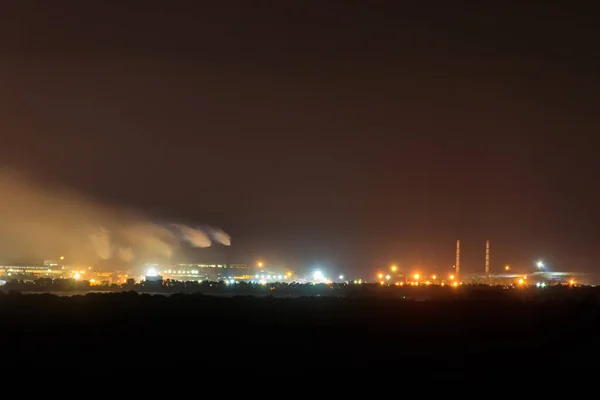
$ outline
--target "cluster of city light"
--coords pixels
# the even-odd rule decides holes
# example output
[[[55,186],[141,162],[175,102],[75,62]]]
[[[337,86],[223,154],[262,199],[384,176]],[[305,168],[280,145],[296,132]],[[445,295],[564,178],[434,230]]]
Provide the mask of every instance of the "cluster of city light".
[[[390,265],[389,270],[394,274],[377,273],[378,281],[382,284],[394,284],[397,286],[408,284],[415,286],[422,285],[428,285],[437,283],[443,286],[446,282],[443,277],[439,281],[437,275],[432,275],[428,277],[424,276],[417,272],[412,274],[413,280],[408,282],[397,281],[395,277],[399,269],[397,265]],[[290,271],[285,274],[259,274],[255,275],[256,279],[261,283],[265,284],[268,282],[282,281],[291,278],[292,274]],[[308,280],[314,283],[332,283],[331,279],[325,277],[322,271],[316,269]],[[198,274],[200,270],[191,270],[187,271],[179,270],[166,270],[165,273],[184,274]],[[446,277],[452,286],[455,287],[463,283],[455,281],[455,275],[451,274]],[[148,268],[146,276],[153,277],[158,276],[159,272],[154,268]],[[540,260],[534,264],[540,269],[546,268],[544,262]],[[517,281],[519,285],[525,285],[528,276],[524,276]],[[256,264],[258,268],[264,268],[264,263],[259,260]],[[77,272],[72,275],[75,279],[81,279],[81,274]],[[545,287],[547,283],[537,282],[536,287]],[[225,283],[236,283],[235,279],[227,278]],[[345,275],[341,274],[337,277],[341,281],[345,280]],[[362,280],[354,280],[353,283],[358,284],[364,283]],[[507,272],[512,268],[506,264],[504,268]],[[574,280],[570,280],[569,284],[574,285]],[[59,258],[64,261],[64,256]]]
[[[198,270],[187,270],[189,271],[183,270],[167,270],[163,272],[169,274],[198,274],[201,272]]]
[[[73,270],[71,271],[72,277],[76,280],[78,280],[82,278],[82,277],[85,273],[85,271],[81,270]]]
[[[428,285],[435,284],[437,283],[443,286],[445,285],[445,281],[439,281],[437,275],[431,275],[428,279],[426,276],[422,276],[420,273],[416,272],[412,275],[412,281],[402,282],[404,281],[397,281],[393,283],[388,282],[391,280],[393,281],[395,280],[394,276],[378,272],[376,276],[378,280],[381,285],[389,284],[393,284],[396,286],[401,286],[405,284],[413,286]],[[450,281],[455,281],[455,276],[451,274],[447,276]],[[393,264],[390,268],[393,272],[397,271],[397,267]],[[461,283],[457,282],[453,282],[452,286],[457,286]]]
[[[274,281],[287,279],[292,275],[289,273],[286,275],[280,275],[282,274],[277,275],[259,274],[255,275],[255,278],[261,280],[265,280],[265,282],[269,280]]]
[[[324,282],[327,280],[323,274],[322,272],[323,271],[317,270],[313,272],[313,278],[315,282]]]
[[[537,282],[536,285],[536,287],[541,288],[542,288],[546,287],[546,283],[544,282]]]

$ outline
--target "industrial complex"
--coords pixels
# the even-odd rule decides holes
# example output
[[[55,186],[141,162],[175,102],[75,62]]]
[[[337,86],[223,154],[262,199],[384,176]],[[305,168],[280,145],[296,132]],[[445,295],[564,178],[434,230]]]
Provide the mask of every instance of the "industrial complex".
[[[48,260],[38,264],[23,264],[13,263],[6,265],[0,265],[0,283],[11,281],[34,281],[40,279],[69,279],[89,282],[89,286],[104,286],[119,285],[147,280],[160,281],[202,282],[204,281],[233,283],[244,282],[264,283],[275,282],[303,282],[326,283],[337,282],[366,283],[379,283],[383,285],[448,285],[457,286],[465,284],[504,285],[538,285],[565,284],[594,285],[600,283],[600,275],[574,272],[550,271],[542,261],[537,261],[535,267],[529,271],[517,273],[507,265],[494,272],[491,267],[491,245],[489,240],[485,242],[485,253],[482,252],[482,267],[480,271],[465,273],[461,268],[461,242],[457,239],[455,265],[445,273],[422,270],[401,270],[395,265],[391,266],[388,271],[376,271],[374,277],[366,270],[367,276],[347,276],[341,272],[314,270],[302,275],[277,267],[267,269],[262,261],[252,264],[146,264],[132,268],[102,268],[94,266],[75,266],[66,262],[62,256],[55,260]]]

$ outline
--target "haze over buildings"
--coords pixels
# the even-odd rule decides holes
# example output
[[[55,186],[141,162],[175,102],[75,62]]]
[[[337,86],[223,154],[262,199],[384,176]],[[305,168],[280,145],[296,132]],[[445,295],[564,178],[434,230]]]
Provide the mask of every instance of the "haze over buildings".
[[[204,248],[211,246],[213,242],[227,246],[231,244],[229,236],[220,229],[208,227],[198,228],[179,223],[170,223],[159,221],[131,208],[108,206],[67,188],[44,184],[13,171],[2,169],[0,173],[0,244],[0,256],[3,262],[14,260],[42,260],[59,256],[66,257],[70,264],[97,264],[103,260],[113,267],[139,265],[149,262],[170,262],[184,243],[191,247]]]

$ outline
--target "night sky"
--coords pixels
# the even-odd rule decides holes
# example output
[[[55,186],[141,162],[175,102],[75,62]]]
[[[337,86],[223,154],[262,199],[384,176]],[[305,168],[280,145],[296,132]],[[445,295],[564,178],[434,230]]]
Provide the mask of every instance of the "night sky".
[[[492,242],[492,270],[499,270],[504,263],[529,267],[540,257],[559,270],[600,271],[598,155],[600,68],[597,16],[590,10],[507,1],[475,7],[478,2],[322,1],[221,1],[217,2],[113,1],[37,1],[11,0],[0,5],[0,164],[35,174],[41,181],[65,184],[101,202],[135,207],[157,217],[193,224],[208,223],[226,230],[233,240],[230,248],[216,247],[205,254],[224,256],[227,262],[253,262],[258,259],[297,268],[319,265],[342,271],[365,271],[394,262],[405,268],[446,268],[454,263],[455,240],[462,239],[464,271],[483,270],[485,239]]]

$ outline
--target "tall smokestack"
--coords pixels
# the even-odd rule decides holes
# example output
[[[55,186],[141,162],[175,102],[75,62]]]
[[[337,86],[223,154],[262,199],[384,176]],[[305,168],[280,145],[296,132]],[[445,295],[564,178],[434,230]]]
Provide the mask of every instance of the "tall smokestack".
[[[490,244],[489,240],[487,241],[486,242],[486,249],[485,268],[485,276],[486,284],[489,285],[490,283],[489,273],[490,271]]]
[[[455,278],[457,282],[460,282],[460,240],[457,240],[456,249],[456,257],[455,274]]]

